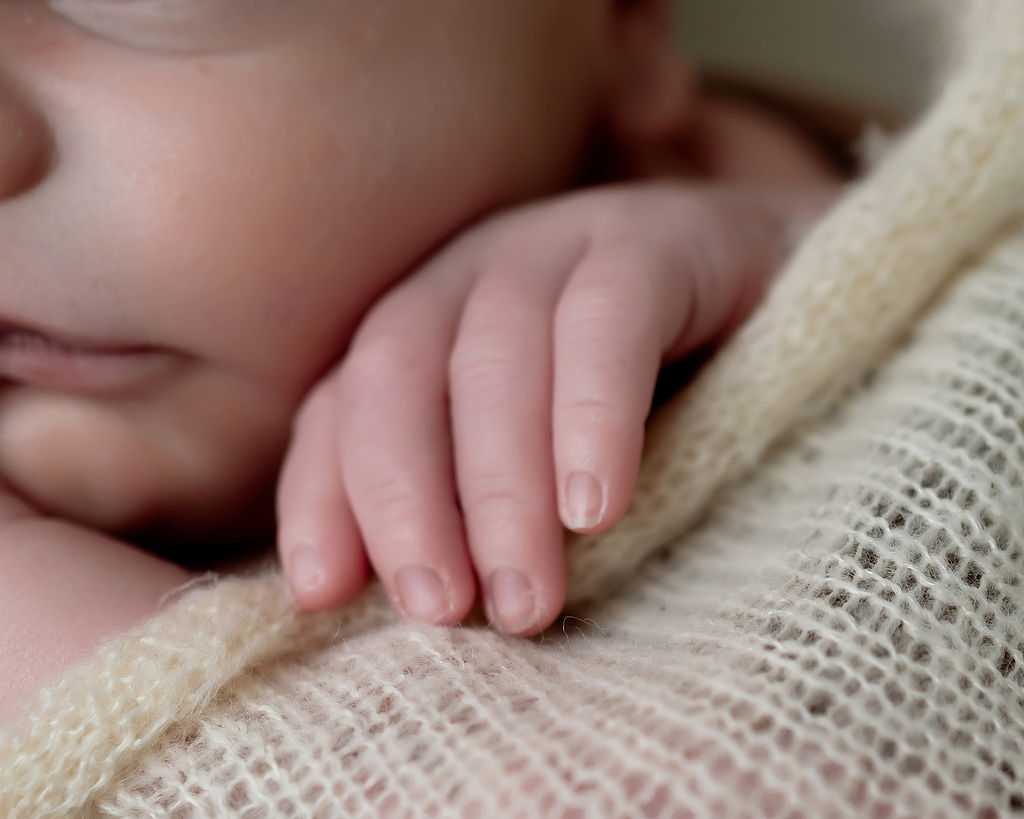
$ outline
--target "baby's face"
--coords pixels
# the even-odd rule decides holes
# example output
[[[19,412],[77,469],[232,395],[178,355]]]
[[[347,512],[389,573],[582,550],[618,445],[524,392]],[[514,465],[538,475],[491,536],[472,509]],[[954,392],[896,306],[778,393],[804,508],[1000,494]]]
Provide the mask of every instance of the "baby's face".
[[[587,0],[0,0],[0,378],[0,473],[7,482],[48,510],[110,529],[170,519],[205,525],[207,516],[249,496],[270,478],[287,438],[292,413],[308,385],[339,353],[373,299],[460,225],[494,207],[548,191],[571,175],[592,109],[606,4]]]

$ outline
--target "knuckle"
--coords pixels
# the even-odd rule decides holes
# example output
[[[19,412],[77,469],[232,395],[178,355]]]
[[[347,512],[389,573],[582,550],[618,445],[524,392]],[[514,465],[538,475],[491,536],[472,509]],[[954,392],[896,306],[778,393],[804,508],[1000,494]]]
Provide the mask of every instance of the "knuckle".
[[[400,333],[390,332],[369,333],[359,338],[347,354],[339,372],[339,387],[345,393],[362,390],[379,383],[392,384],[406,380],[423,367],[423,356],[412,341]]]
[[[620,426],[623,422],[624,411],[620,404],[612,400],[595,396],[585,396],[568,400],[558,408],[558,413],[562,422],[576,428],[584,426]]]
[[[510,484],[506,475],[498,474],[485,474],[474,479],[471,486],[462,493],[462,502],[467,516],[471,519],[486,518],[492,526],[504,527],[515,524],[522,519],[527,504],[521,493],[517,493]]]
[[[512,367],[506,356],[490,355],[476,351],[470,351],[457,356],[453,354],[449,367],[449,388],[452,399],[457,403],[469,400],[490,405],[499,403],[507,392]]]
[[[453,398],[459,400],[470,398],[478,401],[499,400],[506,395],[522,360],[538,354],[526,339],[515,339],[499,331],[492,330],[485,333],[462,337],[457,340],[449,360],[448,369],[449,386]]]
[[[376,520],[383,521],[388,533],[388,539],[398,542],[408,540],[419,528],[420,515],[416,495],[405,482],[396,478],[384,477],[364,483],[360,493],[364,507]]]
[[[614,237],[633,234],[637,229],[639,224],[636,194],[629,191],[616,190],[603,192],[600,197],[593,202],[593,228],[598,236]]]
[[[556,307],[555,322],[559,332],[567,332],[574,336],[599,339],[607,337],[610,328],[617,327],[622,319],[649,314],[652,305],[653,295],[649,277],[638,273],[636,263],[623,267],[623,275],[590,283],[584,283],[566,292]]]
[[[619,189],[607,192],[595,202],[590,224],[595,243],[607,243],[624,246],[642,246],[650,235],[652,222],[658,217],[659,206],[651,200],[652,195],[651,191],[627,190]]]
[[[670,248],[707,241],[709,236],[716,236],[720,233],[721,219],[721,207],[715,196],[667,187],[644,190],[616,191],[605,194],[595,207],[591,226],[596,242],[603,246],[627,248],[648,261],[663,260]]]

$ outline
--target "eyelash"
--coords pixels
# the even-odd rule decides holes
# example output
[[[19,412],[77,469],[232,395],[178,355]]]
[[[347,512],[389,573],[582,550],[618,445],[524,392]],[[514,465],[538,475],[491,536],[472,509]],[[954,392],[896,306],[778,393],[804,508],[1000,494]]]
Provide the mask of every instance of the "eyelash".
[[[49,7],[69,23],[101,39],[130,47],[161,52],[184,52],[209,48],[233,29],[245,26],[246,6],[259,4],[234,0],[46,0]]]

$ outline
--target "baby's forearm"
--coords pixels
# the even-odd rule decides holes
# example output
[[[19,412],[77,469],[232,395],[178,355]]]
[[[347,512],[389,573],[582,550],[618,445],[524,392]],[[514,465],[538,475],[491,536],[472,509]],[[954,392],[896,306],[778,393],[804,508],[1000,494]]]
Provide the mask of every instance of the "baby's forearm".
[[[67,522],[33,515],[0,521],[0,675],[0,724],[13,712],[22,697],[40,688],[48,677],[92,653],[104,641],[133,627],[156,611],[168,593],[191,577],[187,571],[110,537]]]

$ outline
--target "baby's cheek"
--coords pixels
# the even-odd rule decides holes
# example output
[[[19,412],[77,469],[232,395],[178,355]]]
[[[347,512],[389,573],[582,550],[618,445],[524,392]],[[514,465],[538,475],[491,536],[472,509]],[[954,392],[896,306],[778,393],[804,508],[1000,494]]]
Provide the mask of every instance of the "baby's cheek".
[[[23,387],[12,387],[0,400],[0,477],[43,511],[110,532],[131,529],[155,522],[201,528],[237,513],[271,479],[288,437],[290,409],[285,402],[274,402],[198,366],[199,372],[153,394],[131,399],[69,395]]]

